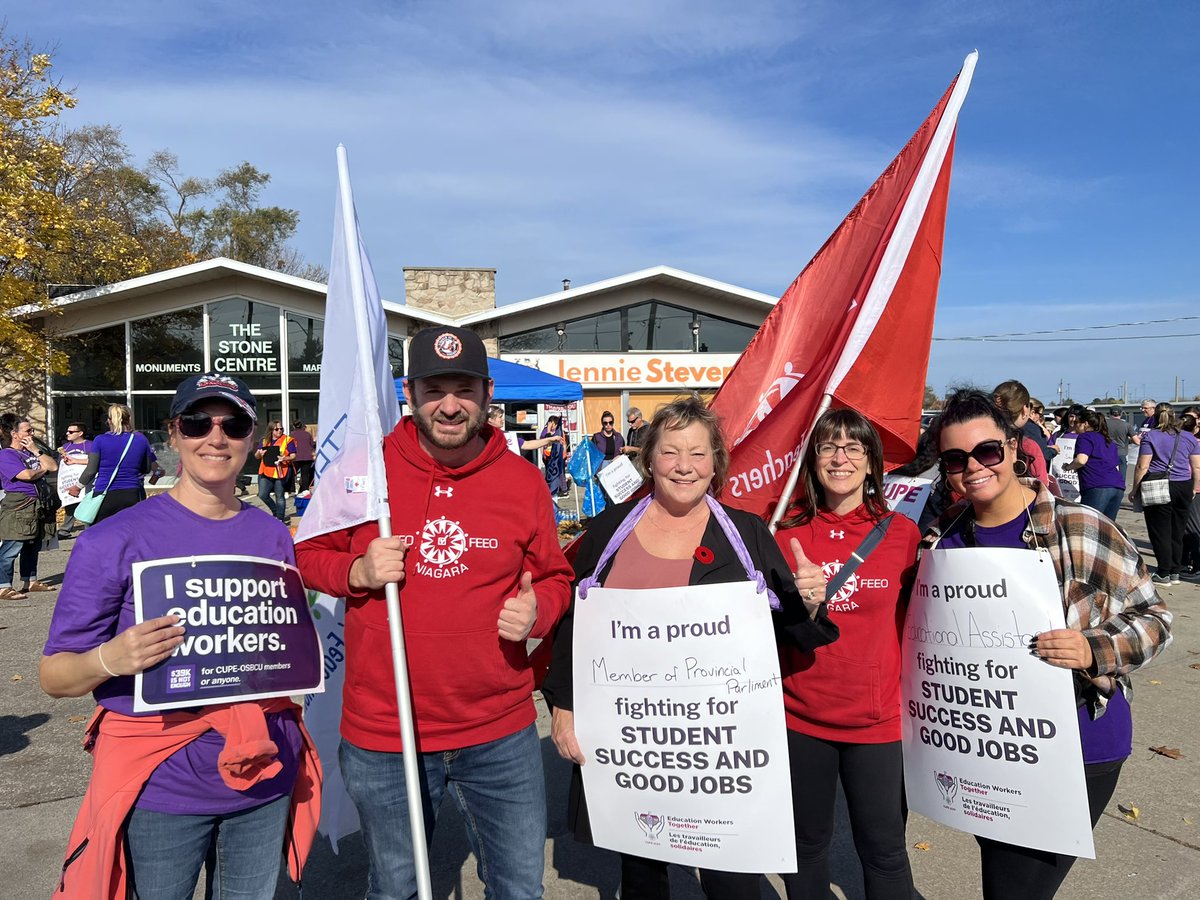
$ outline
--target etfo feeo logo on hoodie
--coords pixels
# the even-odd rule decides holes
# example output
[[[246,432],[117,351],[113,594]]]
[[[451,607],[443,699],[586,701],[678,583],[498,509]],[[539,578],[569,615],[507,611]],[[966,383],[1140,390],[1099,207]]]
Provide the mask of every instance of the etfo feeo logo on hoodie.
[[[472,537],[466,534],[458,522],[442,517],[427,521],[418,538],[418,549],[420,557],[415,564],[415,569],[418,574],[431,578],[446,578],[453,577],[468,571],[469,567],[462,558],[471,549],[498,549],[498,539]]]

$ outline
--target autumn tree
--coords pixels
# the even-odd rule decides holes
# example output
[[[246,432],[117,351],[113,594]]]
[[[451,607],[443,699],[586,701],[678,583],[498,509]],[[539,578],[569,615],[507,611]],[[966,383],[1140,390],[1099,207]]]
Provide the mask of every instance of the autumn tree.
[[[18,374],[44,370],[47,365],[56,373],[64,370],[65,358],[50,351],[43,333],[12,313],[23,306],[48,304],[46,284],[77,280],[84,259],[90,281],[111,282],[147,272],[151,264],[136,241],[88,197],[73,197],[59,189],[77,174],[55,126],[62,111],[74,108],[76,101],[51,74],[51,56],[35,50],[31,44],[10,39],[0,29],[0,342],[6,349],[8,372]]]

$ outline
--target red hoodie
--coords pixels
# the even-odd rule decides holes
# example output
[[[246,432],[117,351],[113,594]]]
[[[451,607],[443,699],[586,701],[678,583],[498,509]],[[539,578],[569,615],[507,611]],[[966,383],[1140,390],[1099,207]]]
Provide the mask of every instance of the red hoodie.
[[[547,638],[568,606],[572,572],[559,547],[552,501],[537,467],[509,451],[503,433],[486,425],[480,435],[487,441],[480,455],[458,469],[440,465],[419,445],[414,421],[405,416],[384,442],[393,534],[404,538],[409,548],[400,594],[417,741],[421,752],[449,750],[500,739],[534,723],[536,715],[531,696],[534,682],[524,643],[501,639],[496,625],[504,602],[517,594],[522,572],[531,571],[538,609],[531,638]],[[347,670],[343,692],[342,736],[358,747],[376,751],[401,751],[384,591],[356,595],[348,585],[350,567],[378,534],[377,524],[369,523],[304,541],[297,546],[297,561],[306,585],[333,596],[347,597],[345,628]]]
[[[900,740],[900,641],[905,613],[902,592],[912,575],[920,533],[912,520],[894,514],[885,538],[828,603],[829,618],[840,628],[840,639],[809,654],[781,643],[780,653],[784,682],[785,715],[788,728],[817,738],[854,743],[880,743]],[[822,567],[830,580],[875,525],[863,505],[843,517],[823,511],[807,524],[777,532],[776,540],[790,558],[789,538],[797,537],[808,559]]]

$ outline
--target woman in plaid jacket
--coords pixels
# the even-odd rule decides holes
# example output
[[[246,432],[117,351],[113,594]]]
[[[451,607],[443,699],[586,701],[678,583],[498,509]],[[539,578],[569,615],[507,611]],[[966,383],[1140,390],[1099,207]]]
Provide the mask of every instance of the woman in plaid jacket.
[[[1026,471],[1017,429],[986,393],[962,389],[950,397],[935,427],[942,475],[963,500],[946,510],[921,541],[921,548],[998,547],[1044,549],[1051,559],[1062,595],[1067,627],[1039,634],[1030,649],[1046,663],[1073,670],[1088,798],[1093,827],[1114,792],[1122,763],[1131,754],[1132,734],[1130,672],[1157,656],[1170,643],[1171,614],[1159,596],[1138,551],[1112,522],[1094,509],[1054,498],[1040,482],[1020,477]],[[980,838],[984,898],[1051,898],[1064,880],[1076,858]]]

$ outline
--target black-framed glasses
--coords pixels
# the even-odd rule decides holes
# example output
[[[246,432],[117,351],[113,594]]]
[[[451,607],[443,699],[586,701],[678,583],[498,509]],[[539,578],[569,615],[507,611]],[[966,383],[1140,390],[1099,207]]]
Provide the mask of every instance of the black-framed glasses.
[[[860,444],[850,444],[842,445],[831,442],[821,442],[816,447],[816,453],[819,458],[833,458],[840,449],[850,461],[861,461],[866,457],[867,449]]]
[[[952,449],[941,452],[939,457],[946,474],[959,474],[966,470],[968,459],[973,458],[983,466],[990,468],[1000,464],[1003,460],[1005,455],[1005,446],[1002,440],[990,440],[978,443],[970,452],[959,449]]]
[[[612,425],[614,424],[614,420],[608,419],[610,420],[602,420],[602,425]]]
[[[272,431],[277,431],[281,432],[285,429],[279,426],[272,427]]]
[[[214,424],[219,425],[226,436],[233,439],[244,439],[252,433],[255,425],[253,418],[242,412],[224,416],[212,416],[205,412],[182,413],[178,418],[180,434],[193,439],[206,437],[211,431]]]

